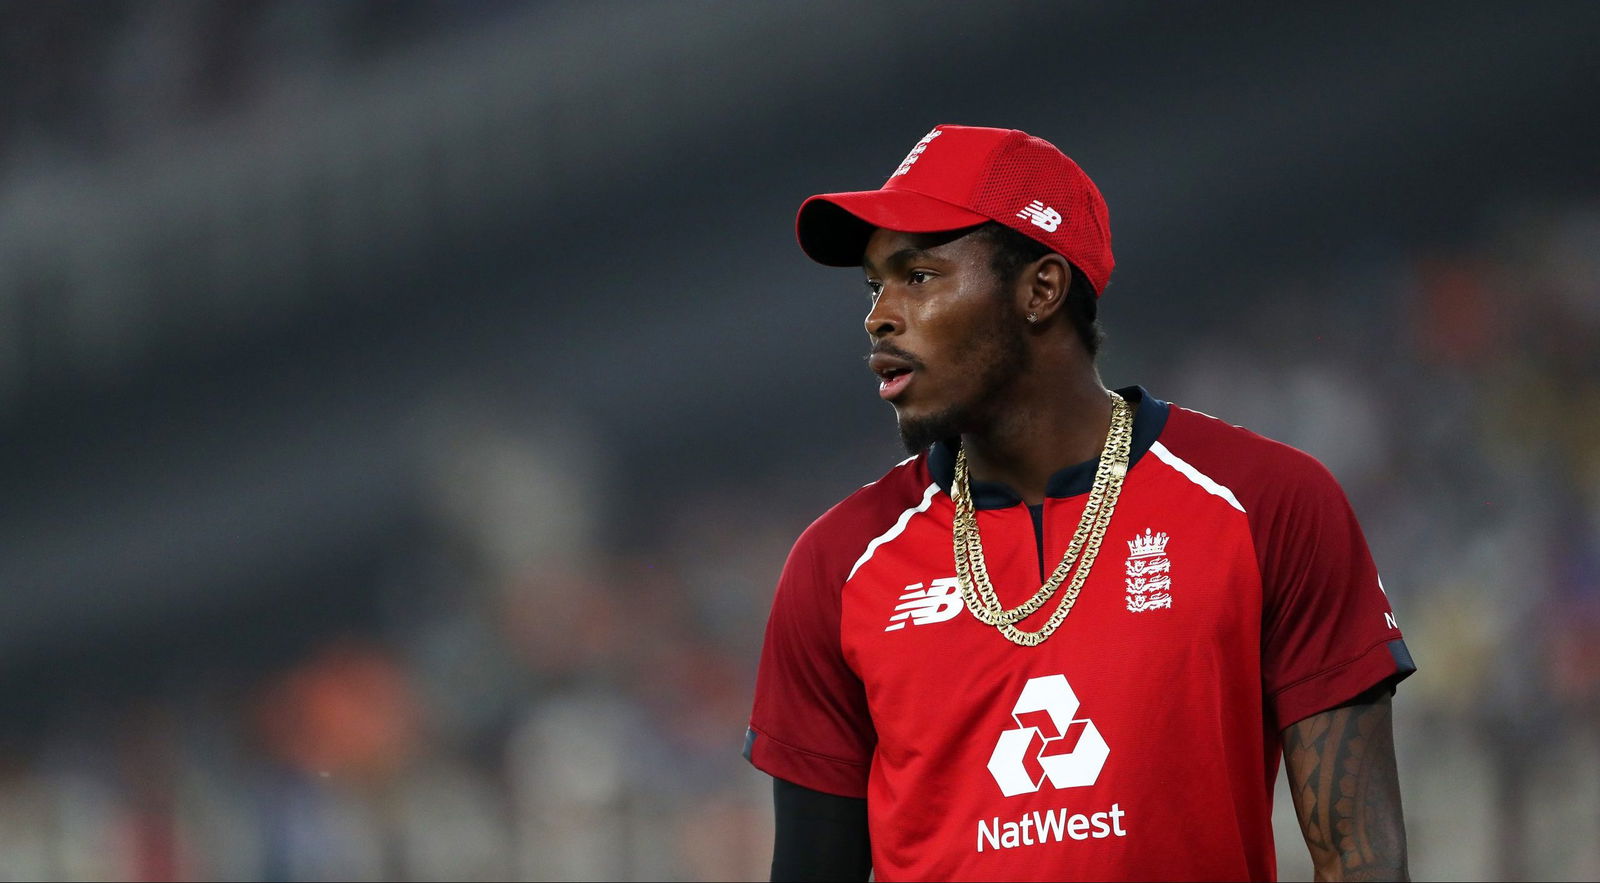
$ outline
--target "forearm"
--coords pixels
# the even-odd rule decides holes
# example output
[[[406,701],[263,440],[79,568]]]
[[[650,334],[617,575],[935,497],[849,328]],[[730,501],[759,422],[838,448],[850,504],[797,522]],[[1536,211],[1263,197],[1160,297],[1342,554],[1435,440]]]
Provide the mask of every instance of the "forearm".
[[[867,880],[871,869],[870,847],[865,800],[837,796],[816,791],[779,779],[774,779],[775,839],[771,876],[772,881],[804,881]]]
[[[1290,726],[1284,732],[1284,748],[1287,772],[1297,814],[1319,881],[1409,880],[1404,825],[1394,752],[1390,697],[1384,693],[1318,714]]]

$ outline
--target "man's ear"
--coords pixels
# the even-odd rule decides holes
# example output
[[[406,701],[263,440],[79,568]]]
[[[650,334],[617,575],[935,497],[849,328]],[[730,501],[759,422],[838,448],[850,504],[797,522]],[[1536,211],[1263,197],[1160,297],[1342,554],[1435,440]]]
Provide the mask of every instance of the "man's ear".
[[[1071,285],[1072,275],[1070,266],[1062,256],[1051,252],[1025,267],[1019,276],[1020,290],[1024,315],[1032,315],[1038,317],[1034,324],[1042,325],[1060,310],[1065,301]]]

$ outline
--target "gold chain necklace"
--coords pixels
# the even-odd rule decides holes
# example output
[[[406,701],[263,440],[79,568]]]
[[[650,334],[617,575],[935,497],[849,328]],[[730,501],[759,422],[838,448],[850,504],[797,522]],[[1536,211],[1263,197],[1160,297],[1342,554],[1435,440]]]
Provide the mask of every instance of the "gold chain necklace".
[[[997,628],[1006,638],[1021,646],[1037,646],[1053,634],[1072,608],[1096,558],[1116,504],[1127,471],[1132,437],[1132,409],[1124,399],[1108,390],[1113,406],[1109,430],[1085,509],[1062,560],[1033,597],[1020,606],[1007,610],[997,597],[986,568],[972,498],[965,450],[958,451],[951,491],[956,510],[953,529],[955,560],[958,580],[967,609],[980,621]],[[1032,633],[1014,625],[1043,607],[1059,590],[1070,572],[1073,577],[1056,609],[1041,629]]]

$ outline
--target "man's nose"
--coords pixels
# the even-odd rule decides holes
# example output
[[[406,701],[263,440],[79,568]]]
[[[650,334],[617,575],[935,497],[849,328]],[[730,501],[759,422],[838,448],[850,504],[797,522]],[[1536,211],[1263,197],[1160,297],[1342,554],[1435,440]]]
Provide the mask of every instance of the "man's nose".
[[[903,318],[893,306],[894,302],[886,290],[876,301],[865,319],[865,329],[871,338],[877,339],[902,332],[904,328]]]

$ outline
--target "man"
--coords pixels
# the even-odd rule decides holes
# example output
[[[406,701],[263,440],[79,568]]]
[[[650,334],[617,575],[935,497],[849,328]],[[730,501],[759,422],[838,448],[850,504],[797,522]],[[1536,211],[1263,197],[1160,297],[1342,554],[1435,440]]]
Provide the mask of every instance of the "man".
[[[941,125],[921,140],[880,190],[811,197],[796,220],[801,248],[821,264],[863,267],[870,296],[870,363],[912,456],[823,515],[800,536],[781,575],[766,636],[745,756],[774,777],[777,826],[773,879],[1093,879],[1272,879],[1276,875],[1270,800],[1281,752],[1319,879],[1406,879],[1405,847],[1388,701],[1394,684],[1414,670],[1353,513],[1331,474],[1308,455],[1134,388],[1106,391],[1095,368],[1097,303],[1113,267],[1107,209],[1095,184],[1051,144],[1018,131]]]

